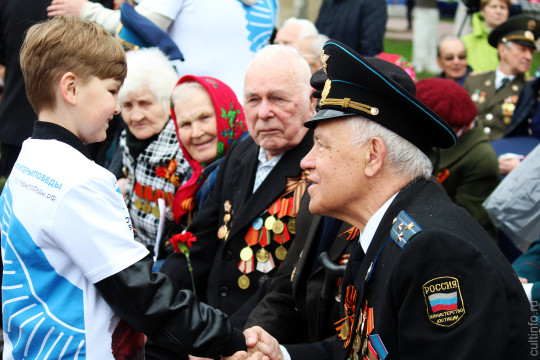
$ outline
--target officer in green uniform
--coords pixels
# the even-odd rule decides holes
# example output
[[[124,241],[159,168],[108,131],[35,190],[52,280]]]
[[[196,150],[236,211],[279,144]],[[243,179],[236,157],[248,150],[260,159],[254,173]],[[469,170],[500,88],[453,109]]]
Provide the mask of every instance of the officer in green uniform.
[[[488,38],[490,45],[497,48],[500,60],[500,66],[494,71],[470,74],[463,86],[467,90],[478,109],[477,123],[484,127],[484,131],[492,141],[501,138],[510,122],[520,91],[529,79],[524,74],[529,71],[531,65],[533,52],[536,48],[535,42],[540,33],[538,22],[534,17],[526,15],[520,15],[511,18],[494,29]]]

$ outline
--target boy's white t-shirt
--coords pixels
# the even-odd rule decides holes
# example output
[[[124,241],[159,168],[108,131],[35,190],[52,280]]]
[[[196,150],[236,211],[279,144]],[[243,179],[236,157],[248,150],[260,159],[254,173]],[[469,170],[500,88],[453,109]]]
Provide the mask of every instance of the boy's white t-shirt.
[[[57,359],[114,359],[112,349],[115,345],[113,341],[121,330],[117,326],[119,319],[103,299],[93,284],[126,268],[145,257],[149,253],[145,247],[133,240],[133,231],[130,218],[114,175],[97,165],[71,146],[56,140],[27,139],[23,144],[22,150],[0,198],[0,217],[2,256],[4,267],[2,290],[4,345],[4,359],[42,358]]]

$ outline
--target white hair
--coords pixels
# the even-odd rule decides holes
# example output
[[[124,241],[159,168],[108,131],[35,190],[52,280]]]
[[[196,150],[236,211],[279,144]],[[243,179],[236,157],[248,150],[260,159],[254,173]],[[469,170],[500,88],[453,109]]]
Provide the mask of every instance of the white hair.
[[[313,22],[307,19],[292,17],[286,20],[281,27],[292,25],[300,25],[300,31],[298,36],[298,40],[301,40],[307,37],[318,35],[318,31]]]
[[[305,59],[297,49],[291,46],[272,44],[274,45],[267,45],[256,53],[251,63],[252,64],[260,62],[270,62],[278,64],[283,63],[287,60],[290,60],[292,68],[287,70],[293,71],[297,77],[297,81],[296,85],[300,86],[305,93],[306,98],[309,99],[312,93],[312,89],[310,84],[311,72],[309,65]]]
[[[129,93],[133,93],[145,87],[159,100],[168,102],[172,90],[179,78],[178,74],[166,55],[157,48],[145,48],[141,49],[126,52],[127,68],[127,75],[123,85],[119,93],[119,102],[122,103],[126,101]]]
[[[309,36],[303,39],[303,40],[312,39],[314,39],[313,40],[310,45],[310,50],[311,50],[313,54],[317,56],[321,54],[324,44],[329,40],[328,36],[327,36],[323,34],[319,34],[317,35]]]
[[[394,132],[375,122],[361,116],[354,116],[346,119],[346,128],[350,131],[352,139],[352,144],[359,147],[374,137],[380,137],[386,146],[386,154],[391,171],[412,180],[418,177],[422,177],[427,179],[431,176],[433,168],[430,160],[421,150],[411,143]]]
[[[190,99],[195,91],[196,90],[201,90],[207,92],[204,86],[198,82],[194,81],[188,81],[182,83],[176,87],[174,89],[171,95],[171,100],[173,105],[180,102],[184,102]]]

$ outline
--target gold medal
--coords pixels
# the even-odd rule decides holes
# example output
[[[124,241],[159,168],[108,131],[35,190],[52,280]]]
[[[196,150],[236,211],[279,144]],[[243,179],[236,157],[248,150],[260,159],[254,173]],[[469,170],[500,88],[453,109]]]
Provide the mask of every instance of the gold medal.
[[[368,344],[368,340],[366,336],[362,344],[362,354],[364,357],[367,353]]]
[[[224,239],[226,235],[227,231],[227,229],[226,225],[222,225],[218,230],[218,232],[217,234],[219,239]]]
[[[340,332],[340,336],[342,340],[344,340],[348,338],[349,332],[349,320],[347,319],[346,318],[342,325]]]
[[[296,223],[295,218],[291,218],[288,223],[287,225],[289,233],[291,234],[295,234],[295,229]]]
[[[160,215],[159,208],[158,206],[154,206],[152,209],[152,214],[158,219],[160,219]]]
[[[152,208],[150,204],[146,202],[142,206],[142,211],[147,214],[149,214],[152,210]]]
[[[280,245],[277,249],[276,247],[275,254],[276,258],[281,261],[285,259],[287,253],[287,249],[282,245]]]
[[[354,354],[353,352],[352,360],[359,360],[358,354],[355,352]]]
[[[240,276],[238,280],[238,285],[241,289],[245,290],[246,289],[250,286],[250,281],[248,277],[244,274]]]
[[[231,215],[229,214],[225,214],[223,220],[226,225],[230,220],[231,218]]]
[[[266,229],[272,229],[274,224],[276,220],[277,219],[273,216],[269,216],[265,221],[264,226],[265,224]]]
[[[248,246],[247,246],[241,250],[240,254],[240,258],[244,261],[248,261],[252,259],[253,255],[253,250]]]
[[[353,350],[356,354],[357,353],[360,351],[361,343],[361,338],[359,334],[357,333],[353,341]]]
[[[133,203],[133,207],[138,210],[141,209],[142,205],[142,203],[140,199],[136,199]]]
[[[266,249],[262,248],[258,250],[256,254],[256,257],[258,261],[263,263],[267,261],[268,261],[269,257],[268,251]]]
[[[511,122],[511,117],[507,116],[503,118],[503,121],[505,125],[509,125]]]
[[[284,229],[284,225],[282,221],[279,219],[277,219],[274,223],[272,227],[272,231],[276,234],[280,234],[282,233]]]

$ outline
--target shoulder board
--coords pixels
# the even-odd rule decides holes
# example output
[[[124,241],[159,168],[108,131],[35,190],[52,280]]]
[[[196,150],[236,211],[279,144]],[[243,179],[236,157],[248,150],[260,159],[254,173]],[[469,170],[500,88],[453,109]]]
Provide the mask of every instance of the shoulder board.
[[[393,225],[391,231],[390,236],[397,245],[403,250],[404,247],[413,236],[422,231],[422,228],[411,218],[410,218],[406,212],[402,210],[393,221]]]

